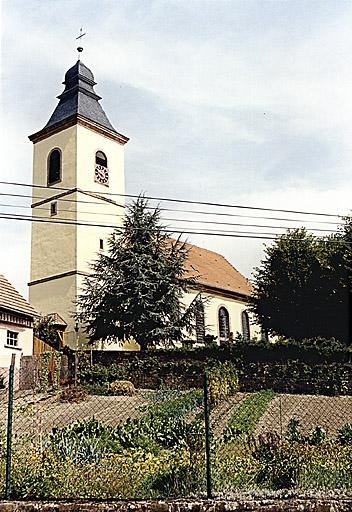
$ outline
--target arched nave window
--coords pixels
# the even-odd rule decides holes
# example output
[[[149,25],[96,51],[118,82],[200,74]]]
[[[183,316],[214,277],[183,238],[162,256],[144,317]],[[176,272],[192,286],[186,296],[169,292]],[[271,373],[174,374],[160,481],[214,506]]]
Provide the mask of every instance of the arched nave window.
[[[228,339],[230,331],[229,326],[229,315],[228,310],[224,307],[223,306],[219,308],[218,314],[218,318],[219,336],[220,340],[224,340]]]
[[[204,342],[205,332],[205,316],[204,305],[201,299],[198,299],[196,305],[196,339],[198,343],[202,343]]]
[[[241,315],[242,327],[242,332],[243,338],[249,340],[250,338],[250,325],[248,312],[245,310],[243,310]]]

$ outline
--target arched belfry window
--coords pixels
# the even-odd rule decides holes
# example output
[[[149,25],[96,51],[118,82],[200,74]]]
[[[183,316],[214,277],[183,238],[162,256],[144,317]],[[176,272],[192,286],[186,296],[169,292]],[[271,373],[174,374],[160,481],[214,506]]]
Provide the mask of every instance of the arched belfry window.
[[[95,157],[95,162],[96,164],[107,168],[107,158],[105,154],[101,151],[97,151]]]
[[[229,326],[229,315],[228,310],[224,307],[223,306],[219,308],[218,315],[219,339],[220,338],[221,340],[225,340],[229,338],[230,329]]]
[[[61,181],[61,152],[59,149],[56,149],[52,150],[49,156],[48,163],[48,185],[50,185],[58,182]]]
[[[248,312],[245,310],[243,310],[241,315],[242,325],[242,332],[243,338],[249,340],[250,338],[250,325]]]

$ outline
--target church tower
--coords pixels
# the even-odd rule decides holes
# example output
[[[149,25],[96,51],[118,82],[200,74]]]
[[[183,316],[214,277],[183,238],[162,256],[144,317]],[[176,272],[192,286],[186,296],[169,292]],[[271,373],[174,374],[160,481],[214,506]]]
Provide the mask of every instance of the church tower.
[[[77,345],[77,327],[72,316],[75,311],[75,301],[84,277],[89,271],[89,264],[100,251],[106,250],[106,240],[115,226],[121,225],[124,212],[124,145],[129,139],[116,131],[109,121],[99,102],[101,98],[94,91],[95,82],[93,74],[79,59],[76,64],[66,72],[63,93],[58,96],[59,102],[45,127],[29,137],[33,144],[33,187],[31,257],[31,270],[29,288],[29,299],[34,308],[43,314],[57,313],[66,322],[66,343],[73,348]],[[81,332],[78,339],[83,340]]]

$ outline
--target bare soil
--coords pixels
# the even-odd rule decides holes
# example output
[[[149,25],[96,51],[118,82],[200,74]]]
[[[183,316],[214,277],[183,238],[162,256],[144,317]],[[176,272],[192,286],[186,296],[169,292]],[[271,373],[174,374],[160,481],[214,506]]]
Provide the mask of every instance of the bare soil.
[[[85,420],[93,417],[109,425],[114,426],[128,419],[140,418],[145,412],[145,407],[148,402],[142,390],[133,396],[104,396],[90,395],[83,401],[75,403],[64,403],[60,401],[58,395],[48,394],[36,394],[31,391],[15,392],[13,425],[15,434],[19,436],[27,434],[32,435],[51,431],[53,427],[61,427],[77,420]],[[352,396],[339,396],[335,397],[308,395],[301,395],[279,394],[270,402],[266,411],[261,418],[256,429],[256,434],[269,431],[275,431],[282,434],[286,432],[290,420],[293,416],[299,420],[302,432],[307,433],[318,425],[327,430],[329,437],[334,437],[341,426],[347,423],[352,423]],[[211,414],[211,424],[214,435],[218,436],[223,433],[239,405],[245,400],[249,393],[239,393],[217,405]],[[7,396],[5,392],[0,392],[0,427],[5,427],[7,418]],[[194,411],[188,415],[190,420],[198,411]]]
[[[266,431],[275,431],[283,435],[287,430],[290,419],[294,417],[299,420],[302,432],[306,434],[315,427],[319,426],[325,429],[329,437],[335,437],[337,430],[343,425],[347,423],[352,423],[352,396],[337,396],[335,397],[327,396],[279,394],[270,402],[266,411],[261,418],[257,426],[256,434]]]
[[[14,407],[13,426],[15,435],[34,434],[51,431],[53,427],[61,427],[78,420],[86,420],[93,417],[109,425],[114,426],[128,419],[138,418],[143,415],[147,401],[141,393],[134,396],[104,396],[90,395],[83,401],[71,403],[64,403],[60,400],[58,395],[36,394],[29,392],[18,392],[15,394]],[[6,423],[7,409],[6,397],[0,397],[0,424],[4,427]]]

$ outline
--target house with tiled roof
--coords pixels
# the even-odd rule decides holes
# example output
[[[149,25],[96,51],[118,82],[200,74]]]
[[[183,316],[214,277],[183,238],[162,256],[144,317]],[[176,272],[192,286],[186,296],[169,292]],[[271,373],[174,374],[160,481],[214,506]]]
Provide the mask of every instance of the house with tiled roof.
[[[33,323],[38,314],[28,301],[24,298],[4,276],[0,274],[0,373],[6,380],[11,360],[13,353],[16,357],[16,368],[20,367],[20,361],[22,356],[32,355],[33,351]]]

